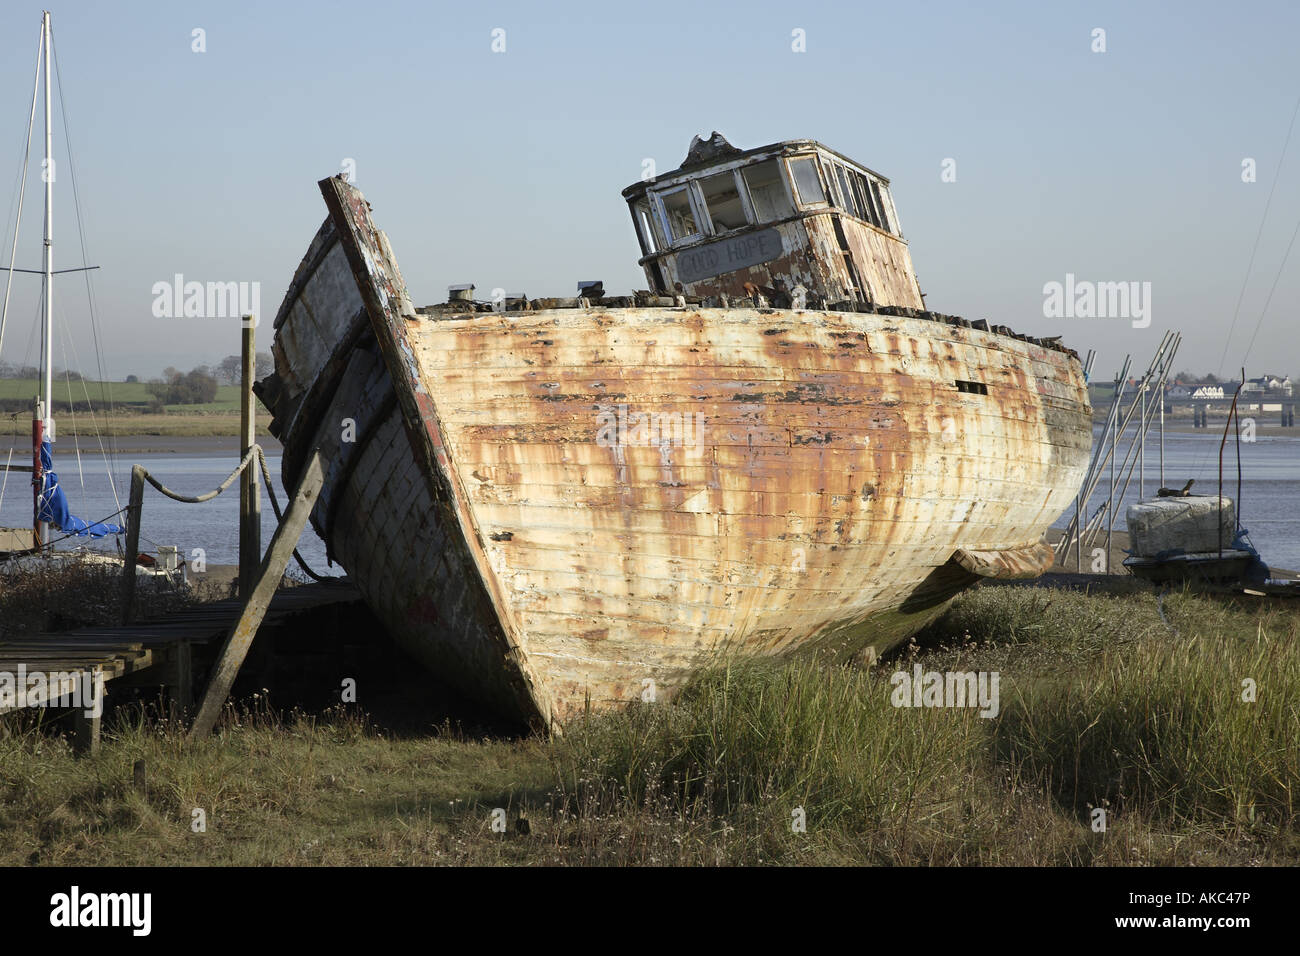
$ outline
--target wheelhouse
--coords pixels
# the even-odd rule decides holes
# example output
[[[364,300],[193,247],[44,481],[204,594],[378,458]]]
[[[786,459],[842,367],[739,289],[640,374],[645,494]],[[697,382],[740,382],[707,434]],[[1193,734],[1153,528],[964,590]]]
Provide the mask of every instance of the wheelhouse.
[[[656,293],[708,297],[763,294],[773,302],[840,303],[925,308],[886,178],[813,140],[793,140],[749,150],[738,150],[716,132],[707,141],[696,136],[682,165],[671,172],[627,187],[622,193],[630,208],[642,254],[639,261]]]

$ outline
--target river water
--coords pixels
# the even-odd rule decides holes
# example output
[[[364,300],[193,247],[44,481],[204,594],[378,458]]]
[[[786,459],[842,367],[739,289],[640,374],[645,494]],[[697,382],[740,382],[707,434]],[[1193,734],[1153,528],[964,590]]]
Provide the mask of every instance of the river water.
[[[1240,497],[1240,518],[1266,563],[1278,568],[1300,569],[1300,437],[1261,435],[1254,441],[1240,444],[1243,478]],[[186,454],[120,454],[115,471],[116,498],[101,458],[84,454],[81,478],[74,458],[64,454],[56,463],[73,513],[89,520],[101,520],[126,504],[131,464],[138,462],[178,493],[192,495],[206,492],[221,482],[238,460],[229,454]],[[237,563],[238,535],[238,483],[214,500],[200,504],[177,503],[146,486],[143,510],[141,551],[154,552],[159,545],[178,545],[184,558],[193,559],[195,549],[201,549],[208,565]],[[1165,486],[1180,487],[1190,478],[1195,479],[1194,493],[1212,494],[1218,489],[1218,448],[1221,435],[1212,429],[1197,433],[1167,433],[1165,439]],[[24,473],[11,473],[0,508],[0,526],[24,527],[30,519],[30,482]],[[299,544],[300,554],[320,574],[342,574],[341,568],[326,566],[324,544],[308,526]],[[1151,497],[1159,485],[1159,438],[1150,436],[1147,444],[1145,493]],[[1224,494],[1237,499],[1235,444],[1230,437],[1224,456]],[[263,547],[269,542],[276,523],[263,489],[262,503]],[[280,457],[267,457],[282,508],[286,504],[279,477]],[[1109,471],[1089,502],[1090,513],[1107,499]],[[1139,499],[1136,468],[1123,505]],[[88,542],[88,547],[115,552],[114,538]],[[1124,507],[1117,508],[1116,530],[1125,530]],[[1066,514],[1054,526],[1063,527],[1070,514]],[[1126,448],[1120,443],[1120,461]]]
[[[176,493],[192,496],[208,492],[222,482],[239,461],[229,454],[118,454],[111,484],[103,459],[96,454],[83,452],[80,475],[74,455],[63,453],[54,462],[73,514],[91,521],[100,521],[127,505],[131,465],[139,463]],[[161,544],[179,547],[183,560],[194,560],[197,548],[208,565],[237,564],[238,558],[239,481],[213,500],[197,504],[178,503],[145,485],[140,550],[153,554]],[[31,507],[30,474],[11,473],[0,509],[0,526],[21,527],[30,524]],[[341,567],[327,567],[324,544],[308,525],[297,547],[304,560],[319,574],[342,575]],[[78,545],[116,554],[116,538],[70,539],[58,543],[60,549]],[[263,486],[261,493],[262,545],[266,548],[276,527],[275,518]],[[267,454],[267,462],[282,510],[288,505],[280,479],[280,457]],[[124,525],[124,515],[110,520]]]

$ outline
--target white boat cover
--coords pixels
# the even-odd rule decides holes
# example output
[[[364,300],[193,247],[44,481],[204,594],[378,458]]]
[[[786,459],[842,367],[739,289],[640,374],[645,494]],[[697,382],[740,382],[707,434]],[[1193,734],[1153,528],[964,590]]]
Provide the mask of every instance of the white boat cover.
[[[1153,558],[1168,554],[1203,552],[1217,552],[1219,547],[1232,548],[1236,532],[1234,502],[1227,497],[1211,496],[1151,498],[1132,505],[1126,510],[1131,553],[1140,557]]]

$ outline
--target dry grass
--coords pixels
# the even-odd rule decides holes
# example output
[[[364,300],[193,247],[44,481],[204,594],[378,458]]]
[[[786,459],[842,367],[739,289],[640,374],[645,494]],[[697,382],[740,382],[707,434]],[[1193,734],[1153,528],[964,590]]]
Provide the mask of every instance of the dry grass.
[[[62,556],[56,560],[39,563],[25,563],[22,573],[0,572],[0,637],[62,631],[93,625],[115,625],[122,620],[121,566],[96,559]],[[137,588],[135,614],[138,619],[165,614],[196,601],[212,597],[194,589],[182,589],[162,585]]]
[[[233,437],[239,435],[239,412],[184,410],[184,405],[163,414],[145,413],[132,414],[122,413],[105,418],[100,425],[101,434],[118,437],[135,436],[190,437]],[[270,415],[258,411],[257,430],[259,436],[269,436]],[[192,406],[198,410],[202,406]]]
[[[1239,605],[1181,594],[1165,599],[1163,620],[1154,595],[1144,591],[1110,597],[1018,588],[983,588],[969,594],[913,648],[868,670],[829,668],[807,661],[723,666],[701,675],[674,700],[582,721],[560,739],[468,738],[445,726],[414,737],[383,733],[354,711],[276,715],[262,697],[228,713],[218,735],[193,747],[169,721],[120,714],[99,755],[79,761],[29,715],[0,722],[0,863],[185,864],[550,864],[642,865],[879,864],[1293,864],[1300,860],[1300,826],[1293,800],[1300,773],[1295,743],[1300,697],[1300,609],[1277,604]],[[925,670],[997,670],[1001,677],[1001,712],[988,720],[969,709],[897,708],[890,705],[891,674],[919,662]],[[135,760],[145,760],[149,786],[141,793],[130,784]],[[1089,826],[1097,807],[1108,810],[1105,833]],[[1240,699],[1247,676],[1257,683],[1255,703]],[[195,809],[206,813],[206,832],[194,832]]]

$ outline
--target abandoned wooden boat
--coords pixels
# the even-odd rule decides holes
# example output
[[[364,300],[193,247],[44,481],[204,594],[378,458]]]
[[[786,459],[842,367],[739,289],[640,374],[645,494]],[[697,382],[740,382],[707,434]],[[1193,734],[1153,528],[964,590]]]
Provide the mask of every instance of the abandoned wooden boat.
[[[599,283],[583,283],[574,299],[472,301],[473,286],[454,286],[447,304],[415,308],[393,253],[361,193],[339,177],[319,183],[330,214],[310,244],[274,321],[276,371],[257,386],[284,447],[283,480],[294,486],[313,447],[321,449],[328,473],[311,522],[394,637],[431,670],[498,711],[549,726],[581,712],[670,695],[693,669],[720,651],[770,656],[806,650],[840,657],[883,651],[909,636],[978,578],[1036,576],[1053,561],[1042,533],[1071,501],[1083,476],[1091,440],[1091,411],[1078,356],[1058,344],[924,310],[921,295],[885,178],[810,140],[739,151],[717,136],[694,143],[683,167],[625,190],[651,289],[628,297],[607,297]]]

